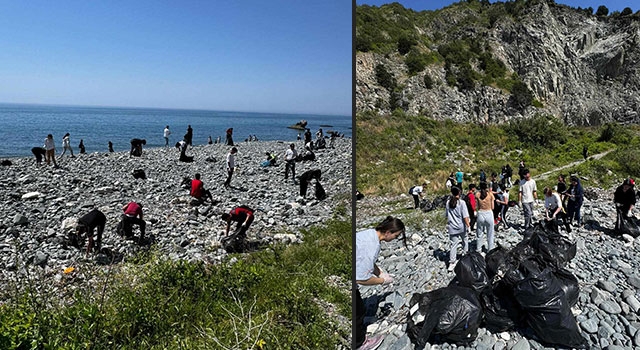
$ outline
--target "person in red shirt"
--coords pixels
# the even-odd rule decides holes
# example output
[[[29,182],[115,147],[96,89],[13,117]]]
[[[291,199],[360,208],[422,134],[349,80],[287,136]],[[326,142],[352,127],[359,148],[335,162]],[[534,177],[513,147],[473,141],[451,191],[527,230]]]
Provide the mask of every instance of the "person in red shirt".
[[[468,189],[467,197],[470,204],[470,208],[468,208],[469,215],[470,221],[470,229],[474,231],[474,226],[476,222],[476,217],[475,213],[477,208],[477,204],[475,194],[476,185],[474,184],[469,184]]]
[[[226,213],[222,214],[222,219],[226,221],[227,225],[226,224],[225,238],[222,239],[222,243],[225,249],[229,253],[238,253],[244,251],[246,234],[247,231],[254,219],[254,210],[244,205],[242,205],[231,210],[228,214]],[[230,236],[228,236],[229,231],[232,221],[238,222],[234,233]]]
[[[142,204],[131,201],[123,207],[124,214],[123,217],[123,221],[124,227],[128,227],[130,232],[131,225],[135,224],[139,225],[141,234],[139,241],[140,242],[144,239],[146,223],[143,219]]]
[[[191,188],[190,195],[195,198],[200,200],[202,202],[206,201],[205,194],[210,200],[213,204],[213,198],[211,192],[208,190],[204,189],[203,182],[199,179],[201,179],[201,175],[196,172],[195,177],[191,182]]]

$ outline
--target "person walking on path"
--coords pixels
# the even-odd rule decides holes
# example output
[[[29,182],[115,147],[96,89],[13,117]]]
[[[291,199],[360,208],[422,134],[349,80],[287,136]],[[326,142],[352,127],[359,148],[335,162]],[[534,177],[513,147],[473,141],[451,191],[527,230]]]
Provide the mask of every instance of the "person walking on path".
[[[63,152],[60,157],[61,159],[64,154],[65,154],[67,150],[69,150],[71,154],[71,157],[74,158],[74,156],[72,148],[70,144],[70,135],[71,134],[67,133],[63,136],[62,143],[63,148]]]
[[[86,233],[88,239],[88,243],[86,253],[90,253],[92,249],[99,252],[101,248],[102,237],[106,223],[106,216],[100,211],[94,208],[93,210],[81,217],[78,221],[76,228],[76,234],[79,235]],[[97,229],[96,239],[94,241],[94,230]]]
[[[587,145],[584,145],[583,148],[582,153],[584,160],[587,160],[588,156],[588,149]]]
[[[359,291],[359,286],[367,286],[385,284],[389,284],[393,282],[393,278],[377,266],[376,262],[378,258],[381,248],[380,241],[390,242],[402,235],[403,241],[406,247],[406,242],[405,225],[400,219],[388,216],[385,220],[374,228],[361,231],[356,233],[356,252],[355,256],[356,274],[356,281],[357,285],[355,289],[356,299],[355,340],[355,349],[362,350],[370,350],[375,349],[383,342],[383,335],[378,335],[370,337],[366,335],[366,328],[364,325],[364,321],[366,310],[364,302]]]
[[[237,152],[237,148],[233,147],[229,152],[227,155],[226,161],[227,171],[228,176],[224,184],[225,188],[230,186],[231,179],[234,172],[236,166],[235,163],[235,156]]]
[[[480,194],[478,198],[478,213],[476,233],[476,251],[481,253],[483,244],[484,236],[487,236],[487,252],[494,248],[494,218],[493,213],[495,202],[495,198],[492,192],[487,189],[487,183],[480,183]]]
[[[285,152],[284,159],[286,163],[285,166],[285,173],[284,177],[286,181],[288,179],[289,171],[291,171],[292,177],[294,183],[294,185],[296,181],[295,178],[295,163],[298,155],[296,150],[295,149],[295,144],[291,143],[289,148]]]
[[[185,135],[184,134],[184,139],[190,147],[191,145],[192,147],[193,134],[193,130],[191,126],[192,125],[188,125],[187,131]]]
[[[233,128],[228,128],[226,131],[226,145],[232,146],[234,145],[233,138]]]
[[[163,136],[165,140],[165,147],[168,147],[169,145],[169,137],[171,133],[170,128],[169,130],[169,125],[166,125],[163,132]]]
[[[46,151],[46,157],[45,157],[47,165],[49,165],[52,160],[55,168],[59,168],[58,167],[55,156],[55,143],[52,134],[48,134],[47,137],[44,142],[44,147]]]
[[[191,186],[190,195],[191,196],[199,200],[203,203],[207,200],[208,197],[213,205],[214,200],[210,191],[204,188],[203,182],[201,180],[201,174],[196,172],[195,177],[191,182]]]
[[[427,185],[426,182],[423,182],[422,185],[419,185],[412,187],[411,195],[412,195],[414,202],[414,209],[419,209],[420,203],[420,199],[422,196],[424,189],[425,186]]]
[[[470,232],[470,226],[468,210],[465,202],[460,200],[460,190],[456,185],[451,188],[451,195],[445,206],[445,213],[447,220],[446,228],[449,235],[450,242],[449,265],[448,270],[453,271],[457,261],[457,246],[462,243],[463,253],[464,254],[468,253],[468,246],[467,233]]]
[[[573,224],[574,217],[577,222],[573,225],[579,228],[582,224],[581,213],[580,211],[583,203],[584,195],[584,191],[580,180],[577,176],[573,175],[570,178],[570,185],[567,191],[568,200],[567,207],[567,213],[570,223]]]
[[[462,190],[463,188],[463,177],[464,175],[460,169],[459,168],[455,175],[456,179],[456,183],[458,187]]]
[[[528,229],[531,225],[534,204],[537,199],[537,189],[535,180],[531,179],[530,173],[528,169],[523,170],[524,177],[520,183],[518,200],[521,205],[523,209],[524,217],[524,230]]]

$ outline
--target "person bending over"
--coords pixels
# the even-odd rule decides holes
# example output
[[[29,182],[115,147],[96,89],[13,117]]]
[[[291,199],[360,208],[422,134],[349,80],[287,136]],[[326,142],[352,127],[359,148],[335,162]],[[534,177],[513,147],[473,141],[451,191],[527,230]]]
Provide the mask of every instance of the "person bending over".
[[[46,149],[42,147],[33,147],[31,150],[34,155],[36,159],[36,164],[39,165],[42,163],[43,156],[46,154]]]
[[[88,239],[88,243],[86,253],[90,253],[93,248],[96,251],[100,251],[103,234],[106,222],[106,216],[102,212],[97,209],[94,209],[80,218],[76,227],[76,232],[79,236],[86,233]],[[97,234],[94,244],[94,231],[97,227]]]
[[[142,154],[142,146],[147,144],[146,143],[146,139],[139,139],[135,138],[130,141],[131,146],[130,157],[133,156],[140,157]]]
[[[316,181],[320,181],[321,177],[321,170],[319,169],[313,169],[315,170],[311,170],[307,171],[300,176],[300,196],[301,196],[306,199],[306,195],[309,183],[314,179],[316,179]]]
[[[127,236],[131,236],[131,225],[135,224],[139,225],[140,229],[140,237],[139,242],[143,241],[145,235],[145,231],[146,223],[143,218],[142,204],[137,202],[131,201],[123,207],[124,215],[123,213],[122,221],[125,228],[125,232]]]

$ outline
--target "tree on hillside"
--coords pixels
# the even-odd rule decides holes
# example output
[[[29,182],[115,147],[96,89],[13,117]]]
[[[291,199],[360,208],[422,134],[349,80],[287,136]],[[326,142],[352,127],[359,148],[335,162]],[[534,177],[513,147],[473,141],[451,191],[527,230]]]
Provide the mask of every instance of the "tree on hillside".
[[[398,48],[398,52],[402,55],[409,53],[412,47],[418,43],[414,40],[414,39],[407,36],[401,36],[398,40],[398,45],[397,43]]]
[[[596,12],[596,16],[607,16],[609,12],[608,8],[606,6],[602,5],[600,5],[597,10]]]
[[[526,84],[521,81],[517,81],[513,86],[511,93],[510,102],[518,109],[522,110],[531,104],[533,99],[533,94]]]
[[[377,83],[379,84],[390,92],[392,92],[395,88],[397,83],[393,75],[387,71],[383,64],[378,64],[375,69]]]
[[[628,7],[625,7],[621,13],[622,16],[627,16],[632,14],[632,9]]]

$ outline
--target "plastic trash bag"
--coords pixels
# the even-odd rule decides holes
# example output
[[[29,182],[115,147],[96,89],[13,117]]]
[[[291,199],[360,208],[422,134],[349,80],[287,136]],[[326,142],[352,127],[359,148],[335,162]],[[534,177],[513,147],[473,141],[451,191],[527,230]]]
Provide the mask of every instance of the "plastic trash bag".
[[[577,278],[568,270],[564,269],[556,269],[554,273],[565,295],[567,301],[570,307],[576,306],[579,296],[579,282]]]
[[[635,238],[640,237],[640,226],[636,218],[631,216],[628,217],[622,214],[622,213],[619,209],[617,212],[617,218],[615,230],[618,235],[627,234]]]
[[[409,313],[407,330],[409,338],[416,345],[416,349],[423,349],[427,342],[434,343],[446,342],[460,344],[468,344],[476,339],[478,328],[482,319],[482,308],[476,293],[473,289],[455,286],[450,286],[425,293],[414,294],[410,302],[411,308]]]
[[[491,332],[496,333],[511,330],[515,327],[522,324],[523,320],[523,311],[513,295],[512,289],[503,282],[499,281],[483,291],[479,297],[483,308],[484,318],[484,326]]]
[[[529,243],[544,259],[545,261],[554,266],[560,267],[574,258],[577,252],[577,248],[576,244],[559,234],[548,230],[541,225],[536,225],[531,237]]]
[[[459,286],[471,288],[477,292],[480,292],[488,285],[489,281],[486,270],[486,265],[484,257],[479,252],[472,252],[467,254],[459,260],[454,269]]]
[[[526,323],[543,343],[574,348],[586,348],[586,341],[581,335],[577,324],[558,279],[554,274],[551,268],[546,268],[541,271],[530,270],[526,278],[515,285],[513,292],[517,301],[526,312]]]
[[[498,274],[502,271],[504,272],[507,263],[506,261],[508,253],[506,249],[499,245],[497,247],[487,252],[485,259],[486,265],[486,271],[489,278],[492,279]]]

